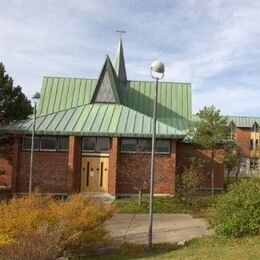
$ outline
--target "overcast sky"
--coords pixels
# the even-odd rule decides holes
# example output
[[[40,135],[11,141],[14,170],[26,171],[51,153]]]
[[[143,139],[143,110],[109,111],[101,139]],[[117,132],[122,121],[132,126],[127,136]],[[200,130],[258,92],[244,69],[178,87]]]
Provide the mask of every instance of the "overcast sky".
[[[193,90],[193,112],[197,111],[204,106],[213,104],[225,114],[234,115],[251,115],[260,116],[260,1],[256,0],[225,0],[195,0],[163,1],[91,0],[0,0],[0,59],[4,64],[8,73],[12,76],[16,83],[22,86],[24,92],[28,97],[33,91],[40,90],[43,76],[61,76],[97,78],[107,53],[113,61],[119,37],[114,30],[121,29],[128,31],[123,38],[128,79],[150,80],[148,67],[154,59],[160,59],[166,64],[165,81],[191,82]]]

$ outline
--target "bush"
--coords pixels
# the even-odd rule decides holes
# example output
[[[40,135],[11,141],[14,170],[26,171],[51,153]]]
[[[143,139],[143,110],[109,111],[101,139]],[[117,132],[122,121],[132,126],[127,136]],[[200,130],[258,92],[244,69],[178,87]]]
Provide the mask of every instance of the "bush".
[[[4,248],[1,253],[1,257],[6,260],[19,260],[23,259],[38,260],[45,260],[54,259],[59,255],[60,249],[58,245],[58,241],[57,237],[53,234],[48,233],[43,231],[40,232],[30,233],[19,234],[21,235],[17,236],[15,241],[13,241],[6,246]]]
[[[112,212],[110,207],[106,206],[99,200],[85,197],[81,195],[74,195],[70,197],[65,201],[58,201],[49,196],[44,196],[38,193],[36,193],[29,197],[14,198],[8,202],[4,202],[0,203],[0,243],[8,245],[13,241],[17,242],[13,246],[24,242],[24,236],[27,237],[36,233],[44,232],[44,234],[57,237],[57,249],[69,251],[84,247],[88,248],[104,237],[105,232],[101,225],[107,218],[111,216]],[[23,240],[20,239],[22,234]]]
[[[217,233],[229,237],[241,237],[251,235],[256,235],[260,233],[260,178],[251,178],[249,179],[243,179],[239,182],[231,185],[227,193],[222,197],[219,200],[216,204],[211,216],[209,220],[211,227],[214,227]]]
[[[183,199],[190,204],[196,206],[197,201],[195,196],[196,194],[199,190],[200,185],[203,179],[202,178],[201,169],[202,165],[202,161],[194,157],[189,157],[191,158],[186,158],[185,163],[184,161],[183,171],[180,177],[180,193]]]

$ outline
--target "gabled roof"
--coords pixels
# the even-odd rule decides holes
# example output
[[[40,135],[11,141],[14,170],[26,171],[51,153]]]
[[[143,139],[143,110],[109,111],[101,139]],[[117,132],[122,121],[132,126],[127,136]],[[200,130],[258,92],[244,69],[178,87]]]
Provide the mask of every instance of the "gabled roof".
[[[251,117],[235,116],[227,116],[227,120],[229,123],[232,122],[236,125],[234,126],[245,128],[249,128],[253,127],[254,123],[258,123],[256,124],[260,125],[260,117]]]
[[[116,73],[119,79],[123,81],[127,81],[127,77],[125,63],[124,54],[123,49],[122,40],[120,39],[118,47],[116,54],[116,56],[114,65]]]
[[[120,100],[118,92],[119,88],[119,84],[118,79],[112,64],[110,60],[109,56],[107,56],[98,79],[94,93],[92,99],[91,98],[91,103],[121,103]]]
[[[118,104],[88,104],[65,110],[37,117],[36,124],[36,134],[49,135],[74,135],[113,136],[144,137],[151,137],[152,133],[152,118],[148,116],[122,105]],[[163,138],[179,138],[185,136],[188,123],[184,118],[183,120],[175,120],[174,126],[170,126],[157,121],[157,136]],[[15,124],[11,124],[0,130],[0,132],[6,132],[20,134],[30,134],[32,130],[32,119],[28,119]]]
[[[260,126],[260,117],[254,117],[236,116],[224,116],[222,117],[226,118],[228,125],[233,124],[237,127],[244,128],[252,128],[255,123]],[[193,114],[192,117],[192,121],[196,121],[198,120],[198,116],[197,116]]]

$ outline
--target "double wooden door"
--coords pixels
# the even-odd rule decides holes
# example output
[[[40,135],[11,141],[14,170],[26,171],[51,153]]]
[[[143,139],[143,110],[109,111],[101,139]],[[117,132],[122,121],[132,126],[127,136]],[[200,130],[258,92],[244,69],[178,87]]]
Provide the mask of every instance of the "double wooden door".
[[[103,157],[99,156],[101,157],[82,157],[81,174],[81,191],[86,192],[108,192],[108,185],[109,163],[109,157]]]

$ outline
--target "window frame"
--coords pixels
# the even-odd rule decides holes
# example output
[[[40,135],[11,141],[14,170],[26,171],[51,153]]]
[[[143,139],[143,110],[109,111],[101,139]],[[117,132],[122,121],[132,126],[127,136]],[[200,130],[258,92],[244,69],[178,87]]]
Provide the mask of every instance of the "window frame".
[[[142,140],[153,140],[146,138],[121,138],[120,147],[120,153],[125,154],[151,154],[152,151],[140,151],[139,148],[139,141]],[[136,147],[135,151],[126,151],[122,150],[122,146],[123,140],[136,140]],[[169,155],[171,152],[171,139],[167,139],[159,138],[155,141],[162,140],[168,141],[168,152],[162,152],[155,150],[155,154],[162,154]]]
[[[108,154],[110,150],[110,138],[105,136],[84,136],[82,139],[82,143],[81,152],[84,153],[104,153]],[[95,145],[94,150],[86,150],[82,149],[84,148],[84,139],[87,138],[94,138],[95,140]],[[106,138],[108,141],[108,150],[97,150],[97,143],[98,138]]]
[[[56,148],[57,146],[57,152],[68,152],[69,150],[69,136],[57,136],[57,143]],[[59,140],[62,138],[67,138],[68,142],[68,148],[66,149],[59,149]]]
[[[57,151],[57,137],[55,136],[41,136],[40,139],[40,143],[39,150],[42,151],[48,151],[52,152]],[[55,140],[55,148],[53,149],[48,149],[42,148],[42,141],[47,139],[51,139]]]
[[[31,151],[31,142],[30,144],[30,148],[24,148],[24,139],[29,138],[32,143],[32,136],[25,136],[24,138],[23,136],[22,145],[22,151]],[[38,148],[37,148],[32,149],[35,151],[39,151],[40,147],[40,138],[39,136],[35,136],[34,139],[34,146],[35,144],[36,139],[38,143]]]
[[[63,149],[58,149],[59,138],[68,138],[69,140],[69,136],[62,136],[44,135],[38,135],[34,137],[38,142],[38,148],[36,149],[34,149],[34,151],[39,152],[55,152],[57,153],[62,152],[68,153],[69,151],[69,146],[67,150]],[[42,138],[55,138],[56,142],[56,148],[54,149],[42,149],[41,146],[41,142]],[[24,148],[24,139],[26,138],[30,138],[31,141],[32,136],[23,136],[21,148],[21,151],[31,151],[31,148],[28,149]],[[68,140],[68,145],[69,145],[69,141]]]

